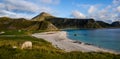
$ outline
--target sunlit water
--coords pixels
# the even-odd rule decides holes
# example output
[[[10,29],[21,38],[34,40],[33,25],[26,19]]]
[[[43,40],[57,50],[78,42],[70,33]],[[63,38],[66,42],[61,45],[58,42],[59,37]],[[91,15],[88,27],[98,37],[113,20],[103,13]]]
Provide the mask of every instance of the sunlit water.
[[[120,52],[120,29],[98,29],[94,30],[66,30],[68,34],[68,38],[75,40],[79,40],[79,41],[92,44],[97,46],[103,48],[116,51],[119,52]]]

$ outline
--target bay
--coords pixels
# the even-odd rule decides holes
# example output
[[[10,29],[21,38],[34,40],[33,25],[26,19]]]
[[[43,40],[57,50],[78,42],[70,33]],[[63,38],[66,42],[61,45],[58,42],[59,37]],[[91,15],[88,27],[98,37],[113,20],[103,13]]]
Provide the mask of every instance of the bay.
[[[120,52],[120,29],[84,29],[80,30],[64,30],[67,31],[68,37],[69,38],[73,40],[77,40],[83,42],[95,45],[96,46],[110,50],[113,50],[117,52]]]

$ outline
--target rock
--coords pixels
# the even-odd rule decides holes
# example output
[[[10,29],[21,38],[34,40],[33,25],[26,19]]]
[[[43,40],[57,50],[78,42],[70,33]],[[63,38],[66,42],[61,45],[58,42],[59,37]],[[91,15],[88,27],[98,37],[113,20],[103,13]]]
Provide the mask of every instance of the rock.
[[[92,45],[94,44],[85,43],[85,45]]]
[[[26,41],[22,44],[21,49],[31,49],[32,47],[32,42],[30,41]]]
[[[73,43],[83,44],[81,43],[83,42],[77,41],[73,41]]]

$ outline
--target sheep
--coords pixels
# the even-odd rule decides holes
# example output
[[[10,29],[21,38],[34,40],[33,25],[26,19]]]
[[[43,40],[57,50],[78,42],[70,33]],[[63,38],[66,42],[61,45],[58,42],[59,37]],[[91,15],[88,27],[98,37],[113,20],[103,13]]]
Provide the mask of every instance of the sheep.
[[[4,34],[6,32],[3,31],[1,32],[0,33],[0,34]]]
[[[30,41],[26,41],[22,44],[21,49],[31,49],[32,47],[32,42]]]

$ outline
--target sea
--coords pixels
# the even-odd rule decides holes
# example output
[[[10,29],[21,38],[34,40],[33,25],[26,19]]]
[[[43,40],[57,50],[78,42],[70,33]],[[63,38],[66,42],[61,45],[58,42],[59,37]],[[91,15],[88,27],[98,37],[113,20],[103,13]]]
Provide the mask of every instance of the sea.
[[[118,52],[120,52],[120,28],[116,29],[76,29],[72,30],[74,29],[70,30],[64,30],[67,32],[69,40],[70,39],[80,41],[82,42],[91,44],[99,47],[102,48],[115,51]]]

